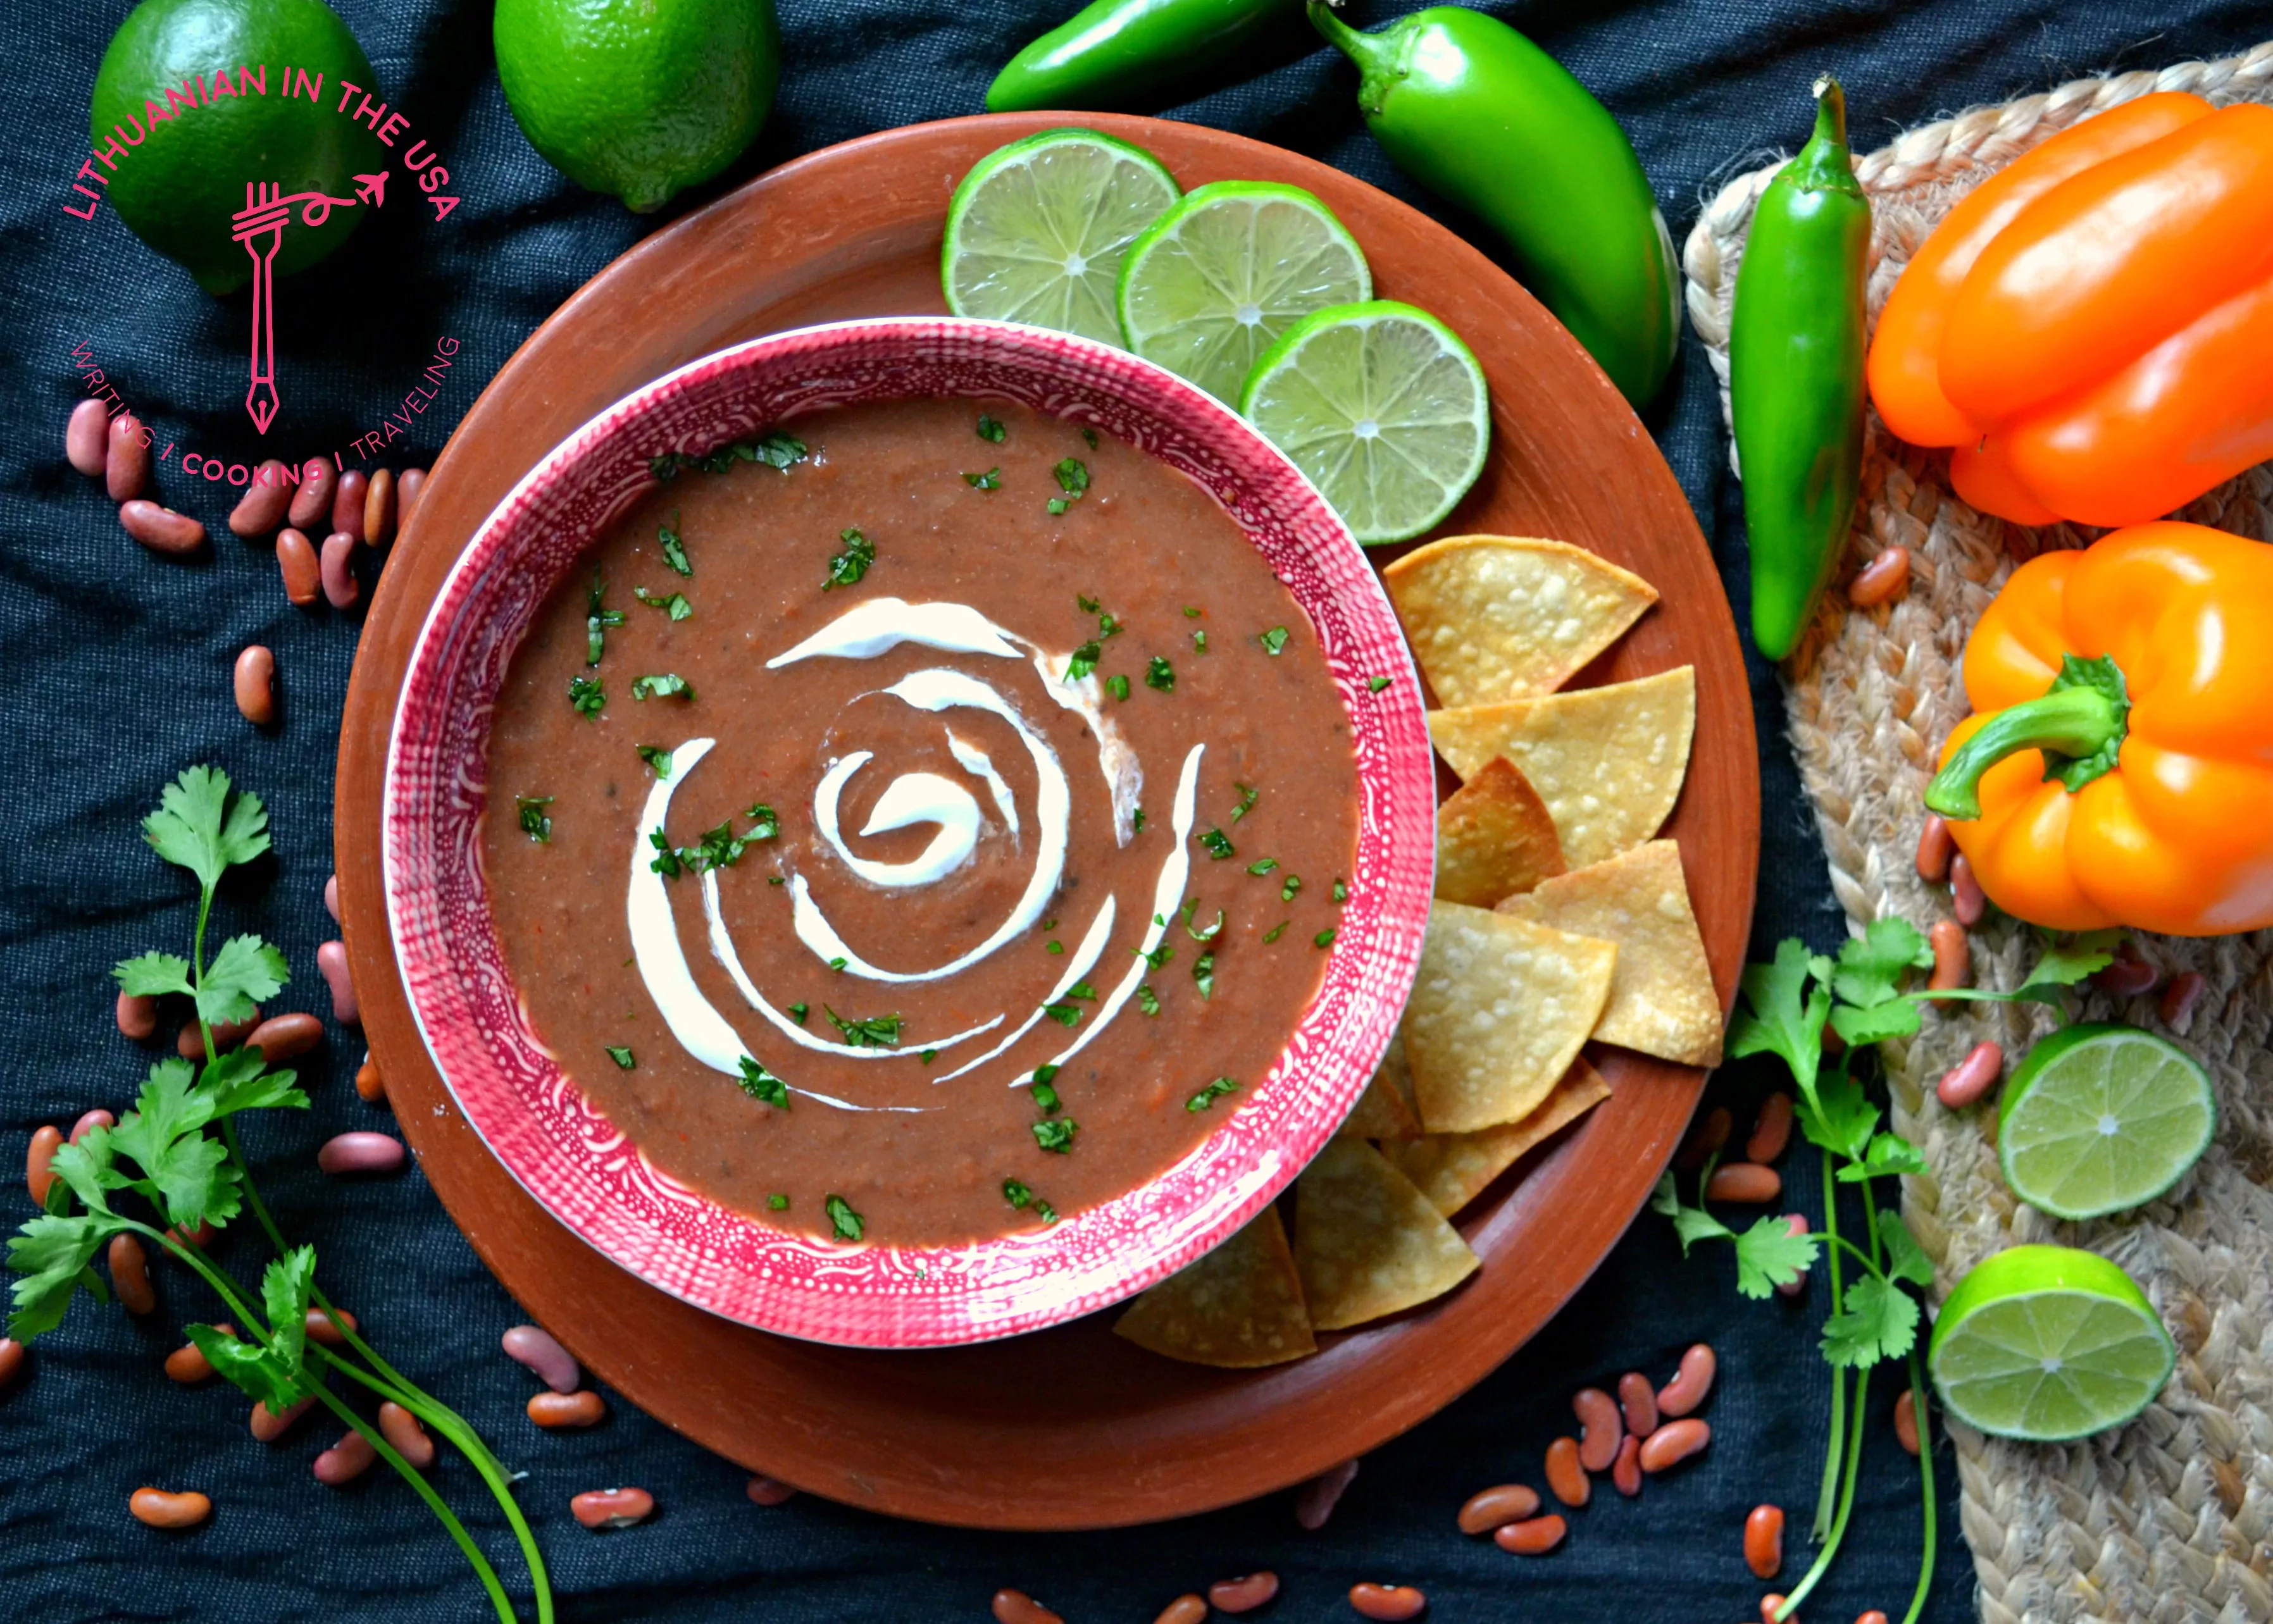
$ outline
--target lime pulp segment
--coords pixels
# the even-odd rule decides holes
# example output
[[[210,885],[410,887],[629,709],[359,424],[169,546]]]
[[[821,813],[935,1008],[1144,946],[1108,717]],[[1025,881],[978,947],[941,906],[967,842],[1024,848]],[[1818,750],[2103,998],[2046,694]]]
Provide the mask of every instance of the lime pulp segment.
[[[1222,182],[1198,188],[1159,219],[1129,252],[1117,290],[1121,336],[1128,348],[1233,403],[1261,354],[1299,318],[1321,308],[1370,297],[1370,272],[1354,239],[1317,198],[1299,188],[1268,183]]]
[[[1164,166],[1142,149],[1092,131],[1066,130],[1044,132],[1003,147],[975,165],[950,202],[941,258],[945,300],[954,314],[1046,326],[1117,346],[1121,341],[1114,293],[1127,249],[1178,198],[1179,190]]]
[[[1465,344],[1439,320],[1409,305],[1380,300],[1321,311],[1291,328],[1258,364],[1242,393],[1242,409],[1318,487],[1362,543],[1388,543],[1420,535],[1444,519],[1482,474],[1489,442],[1489,393],[1481,367]]]
[[[2041,1042],[2009,1083],[1999,1106],[1999,1155],[2007,1181],[2021,1198],[2054,1216],[2078,1220],[2127,1210],[2160,1195],[2183,1177],[2204,1152],[2217,1126],[2214,1095],[2207,1074],[2181,1048],[2149,1032],[2113,1025],[2071,1028]]]

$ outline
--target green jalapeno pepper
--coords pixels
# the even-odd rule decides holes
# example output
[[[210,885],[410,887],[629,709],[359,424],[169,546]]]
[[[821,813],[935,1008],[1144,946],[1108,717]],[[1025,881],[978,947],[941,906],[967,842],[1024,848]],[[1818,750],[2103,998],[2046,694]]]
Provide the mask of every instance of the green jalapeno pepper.
[[[1339,20],[1322,0],[1309,0],[1311,22],[1361,68],[1360,110],[1391,158],[1422,184],[1484,220],[1514,251],[1527,285],[1581,343],[1629,400],[1639,406],[1656,393],[1669,369],[1679,341],[1678,279],[1669,236],[1635,152],[1611,116],[1570,73],[1524,35],[1492,17],[1459,6],[1435,6],[1410,15],[1377,34],[1360,34]]]
[[[1302,0],[1098,0],[1071,19],[1026,46],[1000,71],[986,93],[986,106],[990,112],[1109,109],[1144,105],[1234,57],[1274,22],[1291,19]]]
[[[1871,207],[1854,173],[1846,140],[1843,93],[1827,76],[1816,83],[1817,115],[1812,138],[1764,189],[1756,208],[1736,284],[1729,348],[1731,412],[1750,547],[1753,640],[1765,657],[1781,661],[1795,647],[1843,550],[1857,495],[1864,436],[1866,332],[1864,285],[1871,231]]]

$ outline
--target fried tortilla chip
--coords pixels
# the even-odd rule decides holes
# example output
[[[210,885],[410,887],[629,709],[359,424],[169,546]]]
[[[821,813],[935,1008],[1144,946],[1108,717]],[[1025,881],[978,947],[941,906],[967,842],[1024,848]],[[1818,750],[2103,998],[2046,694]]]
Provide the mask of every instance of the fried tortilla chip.
[[[1400,1033],[1393,1035],[1379,1068],[1339,1130],[1339,1134],[1369,1139],[1399,1141],[1420,1138],[1422,1129],[1412,1101],[1412,1083]]]
[[[1438,808],[1435,895],[1439,899],[1488,909],[1509,895],[1527,891],[1544,879],[1565,872],[1566,866],[1554,822],[1543,801],[1519,769],[1503,757],[1496,757]]]
[[[1558,541],[1469,535],[1439,540],[1407,555],[1384,570],[1385,583],[1412,647],[1440,703],[1450,707],[1489,704],[1552,692],[1620,636],[1659,596],[1650,584],[1581,549]]]
[[[1537,790],[1553,819],[1566,863],[1581,866],[1602,861],[1654,836],[1672,810],[1685,775],[1695,719],[1694,668],[1684,667],[1635,681],[1504,703],[1432,712],[1428,719],[1432,742],[1464,782],[1481,774],[1495,756],[1506,756]]]
[[[1467,1133],[1519,1120],[1536,1109],[1566,1072],[1599,1019],[1608,997],[1618,950],[1613,942],[1574,935],[1504,915],[1442,902],[1432,903],[1416,984],[1402,1026],[1422,1123],[1429,1133]]]
[[[1617,942],[1619,947],[1608,1003],[1594,1033],[1601,1040],[1685,1064],[1712,1067],[1721,1060],[1722,1026],[1720,1003],[1687,891],[1678,846],[1658,839],[1607,861],[1548,880],[1529,894],[1508,897],[1499,907],[1502,914]]]
[[[1539,1107],[1523,1120],[1470,1134],[1429,1135],[1415,1141],[1384,1147],[1384,1155],[1448,1218],[1456,1215],[1519,1158],[1609,1096],[1610,1089],[1599,1072],[1583,1058],[1579,1059]]]
[[[1298,1179],[1295,1261],[1316,1329],[1344,1328],[1400,1311],[1443,1294],[1479,1267],[1478,1258],[1432,1204],[1374,1148],[1359,1138],[1332,1139]]]
[[[1286,1362],[1317,1351],[1301,1283],[1276,1206],[1266,1206],[1254,1219],[1210,1254],[1140,1294],[1114,1324],[1114,1333],[1149,1351],[1185,1362],[1229,1368],[1253,1368]]]

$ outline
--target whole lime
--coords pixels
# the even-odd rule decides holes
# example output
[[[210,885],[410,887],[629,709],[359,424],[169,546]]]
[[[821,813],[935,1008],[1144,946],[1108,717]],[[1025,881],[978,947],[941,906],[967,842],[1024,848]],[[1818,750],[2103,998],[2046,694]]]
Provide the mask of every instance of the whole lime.
[[[356,173],[384,170],[388,155],[368,126],[336,108],[345,82],[375,93],[375,76],[363,50],[342,20],[320,0],[142,0],[114,34],[98,71],[90,107],[90,132],[107,200],[147,245],[184,265],[207,292],[227,294],[249,281],[253,264],[244,245],[231,238],[231,217],[246,206],[248,187],[267,182],[286,196],[308,191],[351,198]],[[319,226],[302,225],[297,210],[273,263],[279,275],[306,268],[337,249],[359,225],[366,207],[334,208]]]
[[[656,210],[682,188],[711,177],[734,161],[757,135],[771,106],[779,71],[780,45],[772,0],[497,0],[493,37],[499,75],[510,108],[532,146],[566,176],[589,189],[616,195],[636,213]]]

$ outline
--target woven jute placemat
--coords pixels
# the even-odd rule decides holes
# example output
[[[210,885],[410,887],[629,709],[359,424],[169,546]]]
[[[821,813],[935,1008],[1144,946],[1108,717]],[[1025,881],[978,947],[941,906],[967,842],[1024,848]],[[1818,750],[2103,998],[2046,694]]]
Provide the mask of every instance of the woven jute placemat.
[[[2061,1624],[2082,1620],[2232,1624],[2273,1620],[2273,932],[2207,941],[2143,937],[2138,947],[2165,975],[2198,969],[2209,990],[2174,1036],[2213,1075],[2221,1119],[2215,1145],[2168,1198],[2110,1221],[2063,1224],[2015,1201],[1998,1171],[1993,1105],[1951,1113],[1934,1098],[1932,1084],[1979,1040],[1993,1037],[2014,1057],[2052,1028],[2051,1012],[2024,1005],[1963,1006],[1884,1052],[1895,1126],[1923,1149],[1930,1171],[1905,1180],[1904,1213],[1937,1265],[1936,1301],[1980,1258],[2014,1243],[2051,1240],[2102,1252],[2137,1279],[2170,1325],[2181,1351],[2177,1373],[2157,1402],[2130,1426],[2073,1446],[2019,1446],[1948,1426],[1985,1624]],[[1969,632],[2017,561],[2043,548],[2083,546],[2101,533],[2065,525],[2031,531],[1972,511],[1951,492],[1946,456],[1895,441],[1872,415],[1860,502],[1841,579],[1889,544],[1910,550],[1913,584],[1906,598],[1878,610],[1851,610],[1836,587],[1784,672],[1791,739],[1827,849],[1832,885],[1853,926],[1896,914],[1924,928],[1952,909],[1947,889],[1923,884],[1913,866],[1924,790],[1943,739],[1967,711],[1959,664]],[[1907,262],[1949,208],[2003,163],[2091,114],[2156,90],[2194,91],[2215,102],[2273,101],[2273,41],[2238,57],[2088,80],[1928,125],[1856,162],[1875,213],[1868,297],[1872,320]],[[1684,249],[1688,311],[1712,353],[1727,411],[1728,341],[1734,281],[1756,200],[1777,166],[1737,178],[1707,206]],[[2273,464],[2206,495],[2179,516],[2273,543]],[[1976,983],[2015,988],[2038,952],[2029,929],[1992,913],[1972,934]],[[2092,992],[2083,1014],[2166,1030],[2152,994],[2119,1005]]]

